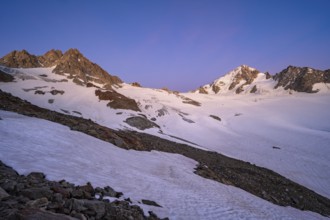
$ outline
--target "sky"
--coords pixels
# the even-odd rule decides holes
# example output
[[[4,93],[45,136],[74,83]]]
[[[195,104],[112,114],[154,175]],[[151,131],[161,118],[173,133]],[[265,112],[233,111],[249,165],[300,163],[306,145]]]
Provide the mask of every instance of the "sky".
[[[209,83],[242,64],[248,65],[263,72],[267,71],[274,74],[284,69],[289,65],[310,67],[322,70],[330,69],[330,0],[137,0],[100,0],[96,1],[78,0],[2,0],[0,18],[0,58],[12,51],[26,49],[30,54],[41,55],[51,49],[58,49],[65,51],[71,48],[77,48],[89,59],[100,66],[112,75],[116,75],[126,82],[138,82],[145,87],[159,88],[166,87],[172,90],[189,91]]]

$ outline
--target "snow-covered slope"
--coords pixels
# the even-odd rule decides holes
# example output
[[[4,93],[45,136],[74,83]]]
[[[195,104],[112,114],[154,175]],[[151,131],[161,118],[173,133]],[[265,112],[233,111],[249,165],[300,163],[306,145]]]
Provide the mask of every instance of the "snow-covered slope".
[[[170,217],[170,219],[307,219],[327,219],[315,213],[300,211],[293,208],[277,206],[234,187],[224,185],[214,181],[205,179],[193,173],[196,162],[179,155],[156,152],[139,152],[131,150],[127,151],[81,133],[69,130],[67,127],[43,120],[27,117],[10,112],[0,111],[0,132],[5,138],[0,138],[0,159],[17,170],[22,174],[27,174],[31,171],[40,171],[46,173],[47,177],[52,180],[65,179],[76,184],[85,184],[88,180],[95,186],[101,186],[112,185],[117,191],[121,191],[135,203],[143,207],[145,211],[152,210],[161,217]],[[138,204],[141,199],[150,199],[156,201],[162,206],[161,208]]]
[[[122,84],[114,89],[119,93],[136,101],[141,112],[122,109],[114,109],[107,106],[109,101],[100,101],[94,92],[98,88],[80,86],[63,76],[52,73],[53,68],[10,69],[1,67],[2,70],[16,77],[14,82],[0,82],[0,89],[11,93],[36,105],[63,113],[84,117],[111,128],[140,130],[124,122],[128,117],[144,115],[148,119],[160,126],[142,131],[178,142],[188,143],[192,146],[218,152],[236,158],[244,160],[275,171],[309,188],[330,199],[330,144],[330,96],[328,92],[312,94],[293,92],[289,93],[280,87],[273,93],[274,82],[265,75],[250,68],[246,75],[254,76],[252,84],[245,84],[251,78],[242,76],[240,81],[234,85],[233,90],[228,91],[237,73],[226,76],[222,80],[218,80],[217,85],[224,83],[217,94],[212,94],[212,88],[208,87],[210,94],[187,93],[180,94],[162,90],[135,87],[128,84]],[[211,181],[181,173],[183,167],[188,167],[189,174],[195,165],[193,161],[161,153],[140,153],[135,154],[144,155],[135,160],[149,161],[148,156],[156,169],[151,171],[141,165],[139,173],[145,168],[147,174],[140,174],[149,180],[143,189],[150,189],[153,182],[164,181],[159,188],[154,188],[151,198],[163,204],[165,209],[155,211],[179,219],[187,219],[193,216],[209,219],[219,218],[223,215],[225,219],[245,217],[246,212],[250,218],[270,218],[278,211],[278,218],[295,218],[305,214],[291,209],[265,205],[264,202],[240,190],[225,187]],[[85,153],[89,157],[92,153],[86,150],[79,155],[77,168],[73,167],[67,174],[60,172],[57,177],[55,164],[46,173],[50,175],[54,172],[54,178],[64,175],[61,179],[66,178],[73,181],[78,181],[69,177],[70,172],[77,173],[73,178],[85,178],[81,181],[96,181],[96,184],[103,184],[98,178],[106,182],[103,171],[92,173],[103,166],[117,166],[114,158],[98,163],[92,158],[88,164],[96,163],[95,168],[91,167],[91,176],[79,177],[81,164],[85,161]],[[183,190],[179,184],[189,184],[190,181],[180,180],[181,175],[188,179],[197,178],[201,182],[183,194],[163,196],[169,191],[156,192],[168,184],[166,176],[162,176],[162,164],[157,165],[157,161],[165,161],[164,157],[170,159],[164,172],[168,174],[171,169],[180,170],[170,181],[174,181],[177,185],[173,186],[173,192]],[[135,192],[131,185],[119,177],[106,184],[117,185],[126,194],[141,198],[140,192]],[[15,169],[22,169],[25,161],[20,157],[12,155],[10,160]],[[23,124],[31,121],[41,127],[40,123],[20,116],[7,116],[20,118],[18,122]],[[1,129],[6,130],[14,120],[7,120],[4,114]],[[39,147],[38,142],[45,133],[41,132],[29,146],[34,144]],[[48,149],[38,149],[34,153],[47,156]],[[243,200],[232,199],[231,195],[243,195]],[[48,126],[56,126],[43,121],[43,131]],[[258,82],[257,93],[249,93]],[[237,95],[235,90],[243,87],[242,95]],[[76,134],[70,134],[66,140],[69,146],[69,137],[74,138]],[[101,152],[110,158],[110,150]],[[221,187],[219,195],[211,196],[212,192],[217,192]],[[48,134],[65,136],[64,132]],[[1,142],[3,147],[8,148],[8,142]],[[327,89],[322,83],[315,87]],[[174,200],[178,201],[174,206],[169,205]],[[12,148],[12,152],[16,152],[18,148]],[[34,138],[35,133],[27,134]],[[117,149],[121,154],[131,157]],[[159,155],[151,160],[153,154]],[[209,190],[205,188],[204,184],[208,184]],[[87,144],[95,141],[88,139]],[[257,209],[258,205],[266,208]],[[31,171],[37,167],[30,166]],[[312,218],[310,215],[301,218]],[[139,167],[138,161],[134,166]],[[104,85],[94,83],[100,87]],[[246,210],[241,212],[235,210]],[[58,148],[58,152],[63,150]]]

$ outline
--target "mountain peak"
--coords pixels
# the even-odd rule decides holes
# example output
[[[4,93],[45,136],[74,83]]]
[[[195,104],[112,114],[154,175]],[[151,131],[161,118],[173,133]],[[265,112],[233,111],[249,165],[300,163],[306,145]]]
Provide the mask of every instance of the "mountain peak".
[[[252,83],[256,78],[260,72],[254,68],[251,67],[247,65],[241,65],[219,78],[212,83],[204,86],[199,89],[200,94],[201,93],[206,93],[213,92],[216,94],[220,92],[221,91],[228,91],[233,90],[238,94],[244,91],[243,87]]]
[[[58,62],[53,72],[57,74],[64,75],[69,74],[68,78],[72,79],[77,84],[81,85],[85,85],[94,83],[103,84],[106,88],[111,87],[112,84],[118,84],[123,82],[117,76],[113,76],[108,73],[99,66],[97,64],[93,63],[89,60],[77,49],[70,49],[66,51]]]
[[[74,48],[71,48],[67,50],[64,54],[64,56],[70,56],[83,57],[83,55],[78,49]]]
[[[21,67],[28,68],[39,67],[41,66],[36,56],[32,55],[25,50],[21,50],[21,51],[14,50],[0,59],[0,64],[9,67],[16,68]]]
[[[239,66],[235,69],[239,69],[244,70],[242,69],[246,70],[249,69],[250,70],[254,70],[256,69],[245,64],[243,64]]]
[[[330,72],[326,71],[317,70],[312,68],[306,67],[297,67],[289,65],[286,69],[285,69],[275,75],[274,78],[277,82],[275,88],[282,87],[284,87],[285,90],[289,89],[300,92],[306,92],[311,93],[318,92],[318,90],[313,90],[313,85],[317,83],[330,83]]]
[[[57,50],[53,49],[44,54],[43,56],[39,56],[38,59],[40,63],[41,63],[43,67],[48,67],[55,66],[59,60],[60,60],[63,55],[62,51],[61,50]]]
[[[66,75],[69,79],[73,79],[73,81],[77,84],[86,86],[89,83],[93,85],[92,82],[96,83],[101,84],[108,88],[112,85],[122,83],[121,79],[115,76],[109,74],[99,66],[86,58],[78,49],[73,48],[68,50],[63,54],[61,50],[57,50],[53,49],[47,52],[41,56],[37,56],[29,54],[26,50],[18,51],[15,50],[0,59],[0,64],[8,67],[15,68],[28,68],[47,67],[51,67],[55,66],[53,72],[60,75]]]

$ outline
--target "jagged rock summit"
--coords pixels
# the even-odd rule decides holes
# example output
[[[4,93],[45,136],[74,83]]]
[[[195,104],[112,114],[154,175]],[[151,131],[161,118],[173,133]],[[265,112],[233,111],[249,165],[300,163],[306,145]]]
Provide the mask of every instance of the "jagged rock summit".
[[[260,81],[268,81],[272,77],[267,73],[261,73],[257,69],[250,67],[246,65],[242,65],[231,71],[222,77],[221,77],[210,84],[205,85],[196,90],[197,92],[207,94],[217,94],[234,93],[239,94],[243,92],[251,92],[253,93],[258,92],[254,82],[258,79]]]
[[[288,90],[288,92],[292,91],[301,92],[313,93],[317,92],[325,86],[329,92],[330,84],[330,70],[322,71],[307,67],[298,67],[290,66],[278,73],[272,76],[267,72],[263,73],[254,68],[245,65],[241,65],[213,82],[209,84],[202,86],[193,92],[205,94],[224,94],[259,93],[261,94],[270,93],[274,91],[283,91]]]
[[[316,88],[315,90],[313,87],[316,83],[330,83],[330,69],[323,71],[307,67],[300,67],[288,66],[287,68],[278,73],[273,77],[276,82],[277,80],[277,83],[275,87],[275,89],[279,87],[284,87],[285,90],[289,89],[300,92],[314,93],[320,91]]]
[[[61,50],[51,50],[47,52],[42,56],[38,56],[32,55],[25,50],[19,51],[14,51],[8,54],[0,59],[0,65],[12,68],[27,68],[50,67],[54,67],[53,72],[60,75],[64,75],[68,78],[73,80],[76,84],[84,86],[90,84],[88,85],[100,84],[106,88],[111,88],[111,85],[122,83],[122,80],[116,76],[112,76],[96,64],[91,62],[85,57],[76,49],[70,49],[63,54]]]

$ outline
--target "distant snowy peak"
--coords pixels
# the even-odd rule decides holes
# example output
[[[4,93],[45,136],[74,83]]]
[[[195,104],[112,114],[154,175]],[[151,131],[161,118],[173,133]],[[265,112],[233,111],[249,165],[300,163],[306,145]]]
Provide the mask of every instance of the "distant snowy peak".
[[[263,90],[268,89],[272,86],[273,82],[272,78],[269,73],[260,73],[257,69],[250,67],[246,65],[242,65],[231,71],[223,76],[216,80],[212,83],[201,87],[194,92],[208,94],[231,94],[250,93],[254,93],[258,92],[258,87],[260,87],[260,91]],[[257,85],[259,81],[262,85],[258,86]]]
[[[76,49],[70,49],[63,54],[60,50],[51,50],[47,52],[41,56],[36,56],[29,53],[25,50],[19,51],[14,51],[8,54],[0,59],[0,65],[12,68],[30,68],[47,67],[51,67],[55,66],[53,72],[57,74],[66,76],[67,78],[72,79],[76,84],[84,86],[95,86],[94,83],[101,84],[104,88],[109,88],[113,85],[122,83],[122,80],[116,76],[112,76],[96,64],[91,62],[85,57]]]
[[[291,91],[312,93],[321,91],[326,92],[330,92],[330,70],[323,71],[305,67],[296,67],[290,66],[273,76],[271,76],[268,72],[262,73],[256,69],[246,65],[242,65],[231,71],[218,79],[217,79],[212,83],[203,86],[194,91],[195,93],[210,94],[243,94],[256,93],[260,94],[275,93],[290,93]]]

